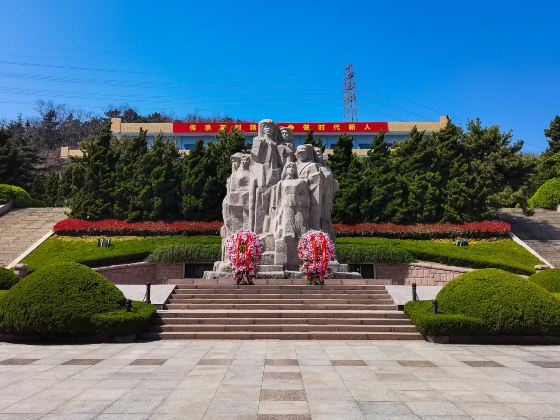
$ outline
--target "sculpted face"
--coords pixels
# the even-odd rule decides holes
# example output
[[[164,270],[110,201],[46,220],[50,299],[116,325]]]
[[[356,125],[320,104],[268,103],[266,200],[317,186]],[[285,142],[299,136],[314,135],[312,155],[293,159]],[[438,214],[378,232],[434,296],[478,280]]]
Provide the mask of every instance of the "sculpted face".
[[[283,143],[292,143],[293,139],[292,130],[286,127],[282,127],[280,130],[281,138]]]
[[[321,149],[322,148],[316,147],[314,149],[315,160],[320,163],[323,163],[323,153]]]
[[[239,162],[237,161],[233,161],[232,164],[232,172],[236,172],[239,167]]]
[[[243,170],[247,170],[249,167],[249,163],[250,163],[248,155],[244,154],[241,158],[241,167]]]
[[[312,146],[306,145],[301,145],[297,147],[296,152],[296,157],[298,161],[302,162],[306,162],[310,160],[311,160],[310,151],[311,150],[312,152]]]
[[[284,170],[286,175],[285,176],[286,178],[291,179],[296,179],[297,177],[297,169],[295,163],[291,162],[289,162],[285,165]]]
[[[264,119],[266,120],[261,120],[259,123],[259,128],[258,135],[265,138],[275,141],[277,140],[277,133],[278,135],[277,127],[272,120],[268,119]]]

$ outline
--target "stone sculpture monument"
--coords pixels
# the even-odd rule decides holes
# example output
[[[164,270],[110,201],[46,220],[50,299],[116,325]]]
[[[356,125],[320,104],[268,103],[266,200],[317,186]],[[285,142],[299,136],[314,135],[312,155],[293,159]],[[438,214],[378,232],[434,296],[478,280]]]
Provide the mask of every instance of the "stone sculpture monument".
[[[331,216],[333,195],[338,189],[338,184],[332,175],[332,171],[324,164],[321,150],[307,144],[293,148],[293,134],[290,128],[277,126],[270,118],[259,121],[257,136],[253,140],[250,154],[238,153],[231,156],[232,174],[227,181],[227,192],[222,205],[224,224],[221,231],[222,241],[222,261],[217,261],[214,265],[214,271],[205,271],[204,278],[222,278],[231,276],[225,256],[225,244],[227,237],[242,226],[258,234],[263,244],[264,252],[258,277],[276,278],[295,277],[301,276],[297,252],[298,241],[302,234],[311,229],[326,231],[334,241],[334,232],[331,222]],[[360,277],[359,273],[349,273],[347,265],[334,261],[330,263],[334,277],[352,278]]]

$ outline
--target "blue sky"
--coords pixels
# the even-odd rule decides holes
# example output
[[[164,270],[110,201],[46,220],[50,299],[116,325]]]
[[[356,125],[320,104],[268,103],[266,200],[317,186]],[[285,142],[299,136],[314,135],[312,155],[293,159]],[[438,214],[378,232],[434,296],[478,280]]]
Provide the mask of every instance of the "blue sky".
[[[526,151],[539,152],[547,146],[543,130],[560,110],[560,2],[556,1],[355,1],[289,1],[275,2],[247,1],[124,1],[3,1],[0,31],[0,118],[33,115],[37,99],[49,100],[100,114],[110,106],[131,105],[143,113],[163,111],[180,118],[190,112],[227,115],[252,121],[266,117],[286,121],[343,121],[343,80],[345,64],[353,63],[356,76],[358,116],[359,121],[403,121],[436,120],[446,113],[463,126],[468,119],[480,117],[485,125],[497,123],[505,130],[512,130],[515,139],[524,139]]]

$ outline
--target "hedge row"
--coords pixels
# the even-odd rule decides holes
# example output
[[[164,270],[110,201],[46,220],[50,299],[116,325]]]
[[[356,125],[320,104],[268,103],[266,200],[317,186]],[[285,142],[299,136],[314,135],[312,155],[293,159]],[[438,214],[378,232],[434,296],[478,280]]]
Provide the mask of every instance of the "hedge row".
[[[366,245],[350,244],[341,243],[337,245],[337,253],[340,262],[353,264],[366,263],[407,263],[416,260],[410,252],[395,244]]]
[[[137,333],[147,327],[152,317],[156,312],[155,306],[147,303],[136,301],[132,301],[131,311],[121,310],[103,313],[94,314],[91,318],[91,322],[95,328],[97,333],[114,336],[129,335]]]
[[[404,311],[422,334],[434,336],[443,336],[454,335],[458,336],[477,335],[487,335],[488,333],[482,321],[478,318],[468,316],[461,314],[453,314],[439,313],[435,316],[432,312],[432,302],[428,300],[424,301],[415,301],[407,302],[404,307]]]
[[[180,262],[191,263],[212,263],[221,259],[221,248],[219,244],[190,244],[175,244],[158,247],[147,257],[146,261],[152,263],[176,263]]]
[[[466,237],[466,238],[506,237],[510,231],[510,224],[500,221],[484,221],[461,224],[439,223],[433,224],[399,225],[390,223],[349,225],[335,224],[334,228],[337,236],[355,236],[421,239]],[[100,235],[137,235],[142,236],[165,235],[206,235],[219,234],[222,222],[218,221],[210,222],[189,222],[185,221],[167,222],[162,221],[152,222],[139,222],[131,223],[114,219],[107,219],[99,221],[90,221],[75,219],[66,219],[57,223],[53,229],[57,234],[71,236]]]

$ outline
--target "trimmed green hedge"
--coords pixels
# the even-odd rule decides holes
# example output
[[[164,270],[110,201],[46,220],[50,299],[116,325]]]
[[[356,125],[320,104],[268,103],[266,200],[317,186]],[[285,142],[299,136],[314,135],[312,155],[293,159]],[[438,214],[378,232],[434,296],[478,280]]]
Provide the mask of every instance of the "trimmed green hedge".
[[[548,292],[533,282],[513,274],[497,269],[483,269],[463,274],[445,285],[436,297],[442,312],[446,314],[457,314],[480,319],[490,335],[560,335],[560,302]]]
[[[380,263],[407,263],[416,260],[410,252],[396,244],[392,243],[380,244],[365,244],[337,243],[337,252],[339,261],[343,263]]]
[[[0,267],[0,290],[7,290],[11,288],[13,286],[20,280],[19,278],[13,270]]]
[[[529,275],[534,273],[534,266],[542,263],[541,261],[511,239],[483,240],[471,240],[468,246],[462,247],[455,246],[454,241],[450,240],[411,240],[365,237],[338,237],[337,242],[337,249],[341,249],[346,246],[353,245],[358,248],[365,248],[373,246],[396,244],[411,254],[415,259],[420,260],[464,267],[477,268],[485,268],[490,267],[502,269],[519,274],[525,274]]]
[[[88,267],[75,263],[61,263],[44,267],[32,273],[12,287],[0,302],[0,329],[5,332],[20,334],[38,334],[51,337],[93,333],[96,327],[92,324],[91,318],[95,313],[111,312],[124,308],[125,302],[124,296],[118,288],[101,275]]]
[[[547,181],[542,185],[538,189],[534,194],[528,201],[529,206],[533,208],[537,208],[554,209],[560,204],[560,178],[554,178]]]
[[[48,239],[24,259],[23,263],[28,264],[30,272],[52,263],[73,261],[92,267],[143,261],[147,257],[159,246],[189,244],[202,247],[215,248],[219,254],[221,240],[219,236],[192,236],[188,237],[182,236],[159,236],[157,237],[111,237],[111,247],[103,248],[97,247],[97,237],[79,238],[70,238],[52,237]]]
[[[560,293],[560,269],[548,269],[537,272],[528,278],[533,281],[550,292],[555,293]]]
[[[436,316],[432,312],[432,302],[428,300],[425,301],[407,302],[404,307],[404,311],[422,334],[436,336],[445,336],[452,335],[457,336],[480,335],[487,335],[488,333],[481,319],[460,314],[450,314],[439,312]]]
[[[123,335],[129,335],[137,333],[147,327],[152,317],[156,312],[155,306],[150,304],[138,301],[133,301],[130,313],[123,309],[116,311],[95,314],[91,317],[91,321],[98,333],[116,336]]]
[[[22,200],[27,199],[31,199],[30,195],[22,188],[13,185],[5,184],[0,184],[0,204],[4,204],[10,201]]]
[[[221,250],[219,244],[202,244],[185,243],[181,244],[174,244],[158,247],[147,257],[146,261],[152,263],[178,263],[182,262],[191,263],[213,263],[221,258]]]

